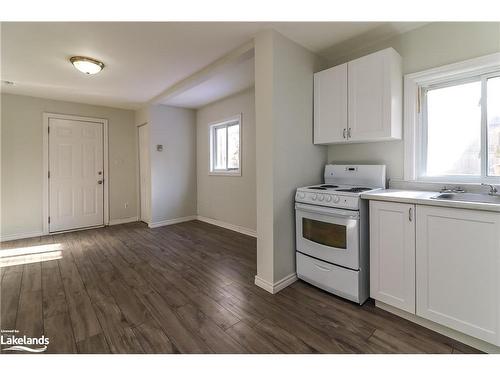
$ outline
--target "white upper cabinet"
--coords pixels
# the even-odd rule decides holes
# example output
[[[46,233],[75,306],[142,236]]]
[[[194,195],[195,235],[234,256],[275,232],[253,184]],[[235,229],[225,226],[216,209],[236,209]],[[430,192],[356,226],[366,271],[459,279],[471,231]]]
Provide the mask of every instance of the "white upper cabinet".
[[[315,144],[356,143],[401,139],[402,135],[402,71],[401,56],[391,47],[335,67],[316,73],[314,79],[314,116]]]
[[[365,142],[400,139],[402,134],[402,80],[401,57],[394,49],[389,48],[349,62],[348,67],[348,127],[349,141],[356,142]]]
[[[314,75],[314,144],[326,144],[334,142],[342,142],[346,140],[347,134],[347,119],[348,115],[347,96],[347,64],[343,64],[320,72]]]

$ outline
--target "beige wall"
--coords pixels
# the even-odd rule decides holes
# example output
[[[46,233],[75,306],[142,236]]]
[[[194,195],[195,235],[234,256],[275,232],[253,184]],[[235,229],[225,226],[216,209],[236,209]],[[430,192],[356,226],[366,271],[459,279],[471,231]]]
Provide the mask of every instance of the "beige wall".
[[[334,66],[384,48],[393,47],[403,56],[403,73],[410,73],[452,63],[500,51],[500,23],[433,23],[384,41],[375,44],[364,46],[353,42],[350,54],[340,56],[332,52],[328,59],[330,63],[328,67]],[[385,142],[367,144],[333,145],[328,147],[328,162],[371,163],[387,164],[387,178],[403,178],[404,154],[404,141]],[[347,45],[343,45],[341,50],[345,50]]]
[[[318,57],[304,48],[277,33],[275,43],[274,68],[275,66],[273,107],[275,111],[275,135],[274,139],[275,151],[275,180],[274,189],[275,231],[274,282],[296,272],[295,259],[295,220],[294,199],[296,188],[318,183],[323,180],[323,172],[327,154],[326,147],[313,145],[313,73],[322,62]]]
[[[151,224],[196,215],[197,198],[196,179],[196,119],[194,110],[178,108],[162,105],[150,106],[149,113],[150,137],[151,199]],[[158,144],[163,145],[163,151],[159,152],[155,149]]]
[[[110,219],[122,219],[137,216],[137,197],[136,180],[137,166],[136,131],[133,111],[23,96],[2,94],[1,115],[1,237],[22,234],[34,234],[42,232],[42,186],[43,182],[42,169],[42,113],[47,112],[102,118],[109,120],[109,177]],[[128,208],[124,207],[128,202]]]
[[[260,32],[255,39],[255,95],[256,117],[256,183],[257,253],[257,277],[272,284],[274,280],[274,169],[274,133],[273,129],[274,117],[273,103],[274,55],[274,32]]]
[[[255,72],[257,155],[257,276],[268,284],[273,284],[295,273],[295,230],[294,197],[296,188],[320,182],[326,159],[326,147],[312,145],[313,117],[313,72],[318,70],[321,60],[309,51],[274,31],[266,31],[257,35],[255,42]]]
[[[256,186],[255,163],[255,95],[254,88],[206,106],[197,111],[197,171],[198,215],[214,219],[248,229],[256,230]],[[241,128],[242,142],[241,148],[242,154],[242,176],[219,176],[209,175],[209,124],[242,113],[242,124]]]

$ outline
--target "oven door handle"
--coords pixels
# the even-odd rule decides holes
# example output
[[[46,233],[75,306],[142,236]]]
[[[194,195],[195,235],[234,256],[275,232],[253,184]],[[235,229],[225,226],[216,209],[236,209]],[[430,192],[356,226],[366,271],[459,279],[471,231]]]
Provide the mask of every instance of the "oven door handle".
[[[330,208],[319,206],[315,206],[297,203],[295,205],[296,210],[300,211],[305,212],[320,214],[333,217],[340,217],[344,218],[355,219],[355,220],[359,219],[359,213],[355,211],[344,210],[340,209]]]

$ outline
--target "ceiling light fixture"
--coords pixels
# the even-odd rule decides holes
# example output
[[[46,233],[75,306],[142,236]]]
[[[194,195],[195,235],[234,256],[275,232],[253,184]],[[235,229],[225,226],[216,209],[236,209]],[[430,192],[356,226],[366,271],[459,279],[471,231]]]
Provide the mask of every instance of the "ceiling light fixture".
[[[87,57],[81,56],[74,56],[70,58],[70,60],[74,67],[83,73],[90,75],[99,73],[104,67],[104,63],[100,61]]]

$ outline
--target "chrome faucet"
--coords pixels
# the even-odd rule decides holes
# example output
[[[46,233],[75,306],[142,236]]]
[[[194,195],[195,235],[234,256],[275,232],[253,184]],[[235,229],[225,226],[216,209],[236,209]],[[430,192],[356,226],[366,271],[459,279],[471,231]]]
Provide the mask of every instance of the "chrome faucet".
[[[489,186],[490,188],[490,190],[488,194],[491,195],[496,195],[498,192],[497,188],[493,185],[491,184],[481,183],[482,186]]]
[[[440,193],[464,193],[465,191],[462,187],[458,186],[454,188],[449,188],[445,186],[440,190]]]

